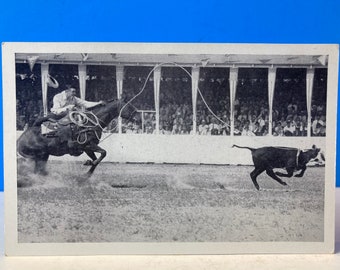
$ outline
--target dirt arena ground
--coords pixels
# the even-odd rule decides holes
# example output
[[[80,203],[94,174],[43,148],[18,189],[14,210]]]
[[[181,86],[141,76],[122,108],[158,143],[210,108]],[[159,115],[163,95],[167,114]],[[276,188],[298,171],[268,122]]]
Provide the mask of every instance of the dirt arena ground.
[[[48,164],[49,175],[37,177],[31,173],[31,165],[21,160],[18,166],[18,232],[19,242],[61,243],[66,242],[201,242],[278,241],[323,241],[324,205],[324,167],[316,167],[308,168],[303,178],[294,178],[286,179],[288,186],[282,186],[263,173],[257,178],[262,190],[256,191],[248,174],[253,170],[252,166],[179,165],[169,164],[124,164],[104,163],[100,164],[92,177],[86,181],[81,177],[87,168],[81,164],[51,161]]]

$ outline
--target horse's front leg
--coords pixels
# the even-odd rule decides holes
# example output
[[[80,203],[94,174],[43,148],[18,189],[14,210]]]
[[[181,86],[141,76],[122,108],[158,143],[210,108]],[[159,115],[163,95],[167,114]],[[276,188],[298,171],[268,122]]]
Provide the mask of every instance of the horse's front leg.
[[[97,145],[89,145],[85,151],[93,161],[91,167],[87,173],[88,176],[92,175],[97,165],[104,159],[106,155],[106,151]],[[96,157],[94,153],[96,152],[100,154],[99,158],[95,159]]]
[[[96,154],[95,156],[94,152],[90,151],[85,151],[85,152],[88,156],[89,158],[90,156],[91,160],[86,160],[84,164],[82,165],[88,166],[92,166],[94,161],[97,159]]]

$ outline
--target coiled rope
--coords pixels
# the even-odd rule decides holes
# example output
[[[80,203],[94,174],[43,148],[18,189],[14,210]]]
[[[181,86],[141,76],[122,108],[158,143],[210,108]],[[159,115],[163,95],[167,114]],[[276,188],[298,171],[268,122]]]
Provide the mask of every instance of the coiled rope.
[[[81,144],[85,144],[87,141],[88,137],[87,132],[89,131],[93,131],[100,143],[100,135],[99,137],[98,132],[96,129],[98,126],[102,132],[104,128],[102,127],[98,118],[94,113],[90,111],[89,112],[73,111],[69,112],[69,117],[72,123],[73,123],[79,127],[83,128],[85,129],[79,130],[79,132],[77,138],[77,143]],[[85,139],[81,140],[81,135],[84,134],[84,138]]]

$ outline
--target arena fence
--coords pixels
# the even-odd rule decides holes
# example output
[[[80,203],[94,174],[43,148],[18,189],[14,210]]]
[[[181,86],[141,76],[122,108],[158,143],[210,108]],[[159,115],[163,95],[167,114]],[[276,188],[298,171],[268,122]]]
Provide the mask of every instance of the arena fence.
[[[246,149],[231,148],[233,144],[252,147],[273,146],[295,147],[301,149],[311,148],[313,144],[325,151],[326,151],[326,137],[284,137],[260,136],[256,137],[238,136],[212,136],[190,135],[167,135],[145,134],[113,134],[99,145],[106,150],[108,154],[102,162],[115,162],[158,163],[199,164],[209,164],[252,165],[251,152]],[[83,161],[89,158],[85,153],[78,157],[74,157],[67,155],[60,157],[51,156],[50,160],[71,161]],[[18,131],[18,137],[22,132]]]

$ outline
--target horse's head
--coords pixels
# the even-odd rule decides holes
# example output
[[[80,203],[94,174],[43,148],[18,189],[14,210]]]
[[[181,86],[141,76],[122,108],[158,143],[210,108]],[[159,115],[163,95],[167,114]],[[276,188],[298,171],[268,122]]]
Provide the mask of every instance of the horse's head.
[[[102,126],[106,126],[115,118],[119,117],[119,116],[125,119],[131,119],[134,115],[136,112],[136,108],[130,104],[121,99],[117,100],[113,100],[106,102],[103,104],[93,109],[92,112],[97,116],[100,121]]]
[[[124,119],[128,120],[132,119],[137,112],[137,108],[130,103],[128,103],[123,100],[121,100],[120,115],[118,115]]]

